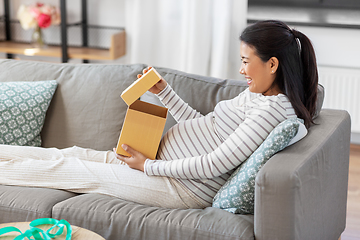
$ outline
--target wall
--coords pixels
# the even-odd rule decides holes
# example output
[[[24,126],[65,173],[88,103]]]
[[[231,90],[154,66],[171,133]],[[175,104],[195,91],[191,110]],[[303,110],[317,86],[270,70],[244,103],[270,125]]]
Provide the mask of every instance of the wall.
[[[310,38],[313,43],[316,52],[318,64],[320,66],[342,67],[347,68],[355,68],[360,69],[360,46],[359,42],[360,36],[360,29],[349,29],[335,28],[315,27],[293,26],[304,33]]]
[[[325,95],[324,108],[344,109],[348,111],[352,119],[352,131],[351,142],[355,144],[360,144],[360,133],[358,129],[360,112],[358,105],[359,93],[360,89],[353,89],[360,87],[360,58],[360,46],[359,42],[360,36],[360,29],[329,28],[293,26],[307,35],[312,41],[316,52],[320,75],[319,82],[325,86]],[[323,79],[324,75],[333,74],[332,79]],[[334,84],[334,81],[340,81]]]

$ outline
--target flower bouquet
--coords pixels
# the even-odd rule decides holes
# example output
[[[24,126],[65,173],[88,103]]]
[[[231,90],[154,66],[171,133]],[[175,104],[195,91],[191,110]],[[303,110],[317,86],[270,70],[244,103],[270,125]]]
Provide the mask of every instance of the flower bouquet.
[[[45,46],[41,29],[50,27],[52,25],[57,25],[61,23],[60,11],[57,7],[46,4],[38,3],[32,5],[26,5],[22,4],[18,9],[17,16],[23,29],[27,30],[28,29],[34,29],[32,36],[32,46],[41,48]]]

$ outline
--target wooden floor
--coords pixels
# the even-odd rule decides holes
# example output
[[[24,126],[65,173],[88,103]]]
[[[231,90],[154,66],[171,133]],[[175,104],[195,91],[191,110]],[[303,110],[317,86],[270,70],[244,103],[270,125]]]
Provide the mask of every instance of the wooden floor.
[[[346,228],[341,237],[341,240],[360,240],[360,145],[352,145],[350,151],[350,156],[349,179],[348,193],[347,212],[347,221]]]

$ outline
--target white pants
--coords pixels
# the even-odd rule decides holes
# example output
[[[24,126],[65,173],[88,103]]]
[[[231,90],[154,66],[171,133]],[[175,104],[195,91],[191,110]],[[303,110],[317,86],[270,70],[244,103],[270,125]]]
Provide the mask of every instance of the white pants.
[[[166,177],[160,177],[146,176],[143,172],[129,168],[128,166],[119,161],[111,151],[98,151],[76,147],[68,148],[60,150],[55,148],[46,148],[0,145],[0,184],[10,185],[40,187],[66,190],[78,193],[100,193],[143,204],[168,208],[200,208],[204,207],[176,182]]]

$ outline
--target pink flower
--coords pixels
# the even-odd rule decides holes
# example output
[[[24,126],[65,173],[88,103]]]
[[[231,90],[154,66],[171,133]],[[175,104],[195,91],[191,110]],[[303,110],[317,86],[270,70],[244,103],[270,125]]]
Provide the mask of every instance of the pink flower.
[[[40,8],[39,8],[43,14],[44,13],[50,15],[52,14],[52,7],[49,5],[44,5]]]
[[[21,5],[18,10],[17,15],[22,27],[25,29],[34,28],[38,26],[41,28],[46,28],[52,25],[56,25],[60,24],[61,20],[60,12],[59,8],[48,4],[44,4],[39,2],[32,5]]]
[[[29,9],[30,14],[35,18],[38,18],[39,14],[40,16],[41,11],[36,7],[30,6]]]
[[[40,13],[37,19],[39,27],[42,28],[46,28],[50,26],[51,24],[51,16],[47,14],[41,13]]]
[[[53,11],[51,15],[52,19],[52,24],[55,25],[59,25],[61,22],[61,14],[59,9],[57,8],[53,8]]]

